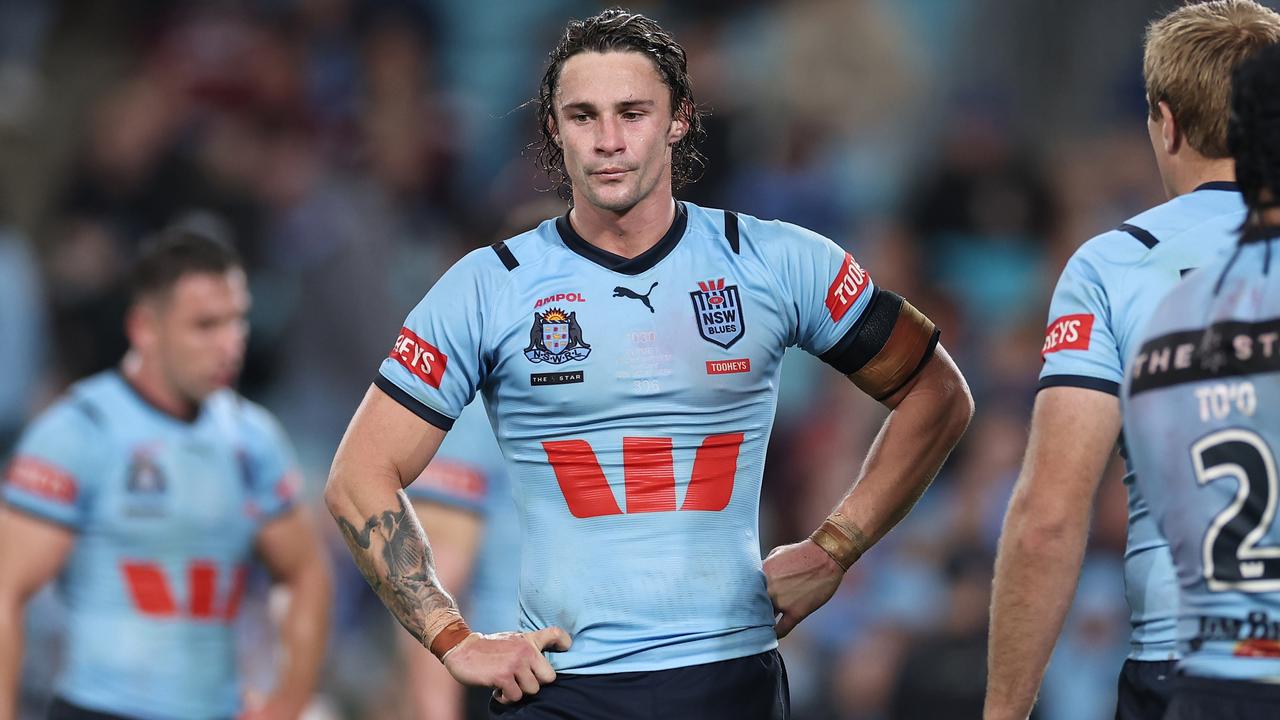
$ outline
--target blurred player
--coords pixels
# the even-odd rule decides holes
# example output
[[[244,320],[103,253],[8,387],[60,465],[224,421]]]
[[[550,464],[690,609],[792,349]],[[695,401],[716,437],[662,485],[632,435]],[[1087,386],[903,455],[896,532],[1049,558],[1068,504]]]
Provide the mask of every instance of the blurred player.
[[[519,618],[518,590],[520,537],[519,526],[505,464],[482,403],[478,399],[464,409],[425,471],[405,490],[422,525],[432,530],[431,546],[440,582],[463,598],[462,605],[468,609],[468,622],[478,633],[498,632],[515,626]],[[445,668],[408,634],[400,634],[408,662],[409,688],[416,717],[425,720],[469,720],[487,717],[488,689],[471,687],[466,694]]]
[[[973,410],[968,391],[931,322],[900,297],[877,287],[853,258],[828,239],[795,226],[674,201],[673,186],[691,179],[700,127],[683,49],[651,19],[616,9],[567,26],[538,93],[544,165],[572,189],[572,211],[523,234],[475,251],[451,268],[410,315],[338,449],[325,496],[360,569],[399,621],[463,683],[497,688],[490,712],[504,718],[580,717],[749,720],[788,717],[787,684],[776,641],[834,593],[848,567],[910,510],[964,430]],[[521,527],[520,633],[472,633],[435,572],[435,560],[400,488],[419,474],[464,406],[481,390],[511,470]],[[779,362],[790,344],[818,355],[892,410],[851,491],[809,540],[775,549],[761,566],[757,525],[761,474],[775,406]]]
[[[27,429],[8,468],[0,516],[0,717],[11,720],[22,653],[22,611],[27,598],[56,576],[68,607],[66,661],[49,717],[60,719],[161,718],[296,718],[312,695],[327,633],[330,578],[317,531],[293,498],[299,479],[289,443],[272,416],[232,391],[245,349],[249,295],[239,260],[226,243],[174,228],[145,247],[135,269],[132,304],[125,324],[131,348],[120,366],[78,382]],[[238,611],[248,563],[255,551],[289,592],[290,606],[281,631],[285,662],[273,693],[258,708],[243,709],[231,627]]]
[[[1279,488],[1276,458],[1280,443],[1280,237],[1280,46],[1271,46],[1241,66],[1234,81],[1229,142],[1248,213],[1236,251],[1192,274],[1161,302],[1144,334],[1125,383],[1124,425],[1127,448],[1152,517],[1170,543],[1180,591],[1178,639],[1182,654],[1167,720],[1259,720],[1280,716],[1280,527],[1275,523]]]
[[[1084,244],[1067,263],[1053,297],[1043,353],[1044,363],[1023,470],[1007,512],[997,560],[990,634],[986,716],[989,720],[1027,717],[1073,595],[1087,540],[1092,500],[1121,430],[1118,387],[1142,326],[1158,299],[1188,271],[1204,264],[1230,247],[1245,215],[1226,144],[1230,75],[1239,62],[1280,37],[1280,16],[1248,0],[1220,0],[1182,7],[1150,25],[1145,41],[1144,73],[1149,105],[1148,130],[1165,190],[1171,200]],[[1163,717],[1175,656],[1176,585],[1168,548],[1149,516],[1146,502],[1130,471],[1127,480],[1130,518],[1125,567],[1127,597],[1131,612],[1131,649],[1120,678],[1117,717],[1123,720]]]

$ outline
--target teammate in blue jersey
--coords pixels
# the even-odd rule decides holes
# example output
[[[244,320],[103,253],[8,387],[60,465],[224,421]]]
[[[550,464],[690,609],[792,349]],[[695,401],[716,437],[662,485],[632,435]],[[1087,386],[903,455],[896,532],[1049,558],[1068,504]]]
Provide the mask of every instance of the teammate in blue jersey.
[[[1280,531],[1275,516],[1278,489],[1276,453],[1280,446],[1280,268],[1273,266],[1280,258],[1280,44],[1243,63],[1233,85],[1230,145],[1249,215],[1235,251],[1193,273],[1157,306],[1124,382],[1124,425],[1127,448],[1153,519],[1170,544],[1180,592],[1178,639],[1182,654],[1167,720],[1260,720],[1280,715],[1280,550]]]
[[[1239,62],[1280,37],[1280,16],[1250,0],[1218,0],[1179,8],[1151,25],[1145,42],[1144,73],[1149,104],[1148,131],[1169,201],[1084,244],[1067,263],[1051,301],[1050,319],[1042,351],[1044,361],[1025,460],[1005,520],[997,559],[990,633],[986,714],[987,720],[1026,719],[1075,589],[1086,544],[1092,500],[1120,433],[1121,417],[1117,394],[1140,331],[1159,298],[1189,270],[1204,265],[1231,247],[1245,212],[1226,145],[1230,76]],[[1176,585],[1169,550],[1148,513],[1147,499],[1130,472],[1125,481],[1129,492],[1129,531],[1125,557],[1126,593],[1131,612],[1131,649],[1119,679],[1117,717],[1123,720],[1162,718],[1169,696],[1175,646]]]
[[[568,181],[572,210],[517,236],[471,253],[449,270],[411,313],[338,449],[325,497],[362,572],[400,622],[462,683],[496,688],[489,712],[501,718],[633,718],[753,720],[788,717],[787,683],[776,641],[833,594],[851,563],[910,510],[968,424],[973,405],[963,378],[941,346],[933,324],[902,298],[875,285],[866,271],[832,241],[799,227],[675,201],[674,185],[690,178],[700,127],[683,49],[652,20],[617,8],[569,25],[552,56],[539,93],[544,165]],[[401,489],[425,467],[461,409],[481,391],[512,478],[521,531],[520,633],[472,633],[437,576],[429,546]],[[818,355],[892,410],[851,490],[809,539],[774,550],[762,564],[757,511],[782,351],[793,344]]]
[[[22,610],[27,599],[55,577],[68,609],[65,662],[49,717],[61,720],[257,718],[296,718],[312,694],[327,635],[330,580],[320,538],[304,510],[294,504],[299,479],[289,442],[269,413],[230,391],[244,352],[249,298],[244,274],[233,250],[221,241],[173,228],[144,248],[135,269],[134,298],[125,323],[131,348],[120,366],[78,382],[27,429],[6,472],[0,516],[0,718],[12,719],[22,652]],[[243,708],[231,627],[240,605],[248,563],[256,552],[290,594],[290,608],[281,631],[286,661],[274,691],[260,707]]]
[[[461,596],[460,603],[467,611],[469,625],[479,633],[494,633],[515,627],[519,617],[519,525],[504,460],[489,423],[483,403],[477,400],[467,407],[458,418],[425,471],[405,490],[423,527],[431,528],[432,548],[436,570],[442,584]],[[465,695],[446,669],[408,634],[402,634],[408,668],[408,691],[417,717],[439,720],[457,720],[487,717],[488,692],[483,688],[471,688]]]

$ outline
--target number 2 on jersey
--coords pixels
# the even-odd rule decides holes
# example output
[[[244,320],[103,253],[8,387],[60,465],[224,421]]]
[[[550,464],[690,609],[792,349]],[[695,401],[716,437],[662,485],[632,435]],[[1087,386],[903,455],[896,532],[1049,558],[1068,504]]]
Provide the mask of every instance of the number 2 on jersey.
[[[1238,488],[1230,504],[1214,518],[1203,540],[1202,553],[1204,576],[1211,591],[1266,592],[1280,590],[1280,546],[1259,546],[1272,528],[1277,508],[1277,472],[1274,456],[1263,438],[1253,431],[1242,429],[1226,429],[1211,434],[1196,442],[1191,449],[1198,484],[1204,485],[1223,478],[1236,478]]]

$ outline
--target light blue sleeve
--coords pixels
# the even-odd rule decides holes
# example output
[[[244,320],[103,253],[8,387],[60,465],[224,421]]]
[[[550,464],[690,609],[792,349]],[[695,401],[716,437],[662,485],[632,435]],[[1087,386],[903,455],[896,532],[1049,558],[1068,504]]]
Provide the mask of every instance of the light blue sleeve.
[[[482,514],[486,508],[489,494],[492,490],[492,474],[503,471],[501,454],[481,401],[477,400],[467,407],[457,420],[431,462],[406,490],[411,499],[433,502]]]
[[[1117,394],[1123,375],[1120,349],[1113,328],[1110,288],[1115,276],[1127,269],[1127,265],[1108,261],[1095,250],[1098,243],[1108,241],[1105,235],[1081,247],[1068,262],[1061,275],[1051,301],[1049,319],[1041,354],[1044,362],[1040,375],[1040,387],[1066,386],[1081,387]]]
[[[101,431],[87,410],[74,399],[63,399],[41,414],[25,431],[6,470],[2,497],[8,505],[35,516],[77,530],[83,526],[94,490],[103,439]]]
[[[302,488],[302,477],[292,444],[282,426],[267,410],[246,401],[247,442],[246,443],[246,459],[251,498],[259,521],[265,522],[280,516],[293,507]]]
[[[408,316],[387,358],[382,363],[376,385],[428,422],[448,431],[484,380],[483,344],[486,298],[500,291],[501,278],[494,272],[506,273],[492,249],[485,247],[470,253],[445,273]]]
[[[766,257],[779,276],[783,293],[795,318],[794,334],[790,341],[815,356],[821,355],[834,346],[855,327],[871,301],[875,288],[870,276],[851,255],[828,238],[798,226],[778,221],[759,223],[746,224],[747,231],[767,233],[770,237],[765,238]]]

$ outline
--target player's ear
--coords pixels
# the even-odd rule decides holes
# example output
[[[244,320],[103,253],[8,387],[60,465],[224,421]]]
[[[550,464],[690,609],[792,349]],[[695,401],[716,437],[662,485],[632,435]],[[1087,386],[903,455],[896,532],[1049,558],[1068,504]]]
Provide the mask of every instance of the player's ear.
[[[141,299],[133,303],[128,309],[125,319],[125,330],[130,346],[144,351],[154,346],[157,341],[159,318],[158,299]]]
[[[1164,152],[1171,155],[1177,153],[1181,146],[1183,138],[1180,127],[1167,101],[1158,101],[1157,109],[1159,114],[1160,133],[1162,145]]]
[[[691,103],[686,100],[682,102],[678,111],[674,113],[669,129],[668,138],[668,144],[673,145],[679,142],[688,132],[690,125],[690,119],[695,111]]]
[[[553,116],[548,116],[546,123],[547,130],[552,140],[557,147],[563,147],[562,141],[560,137],[555,119]]]

